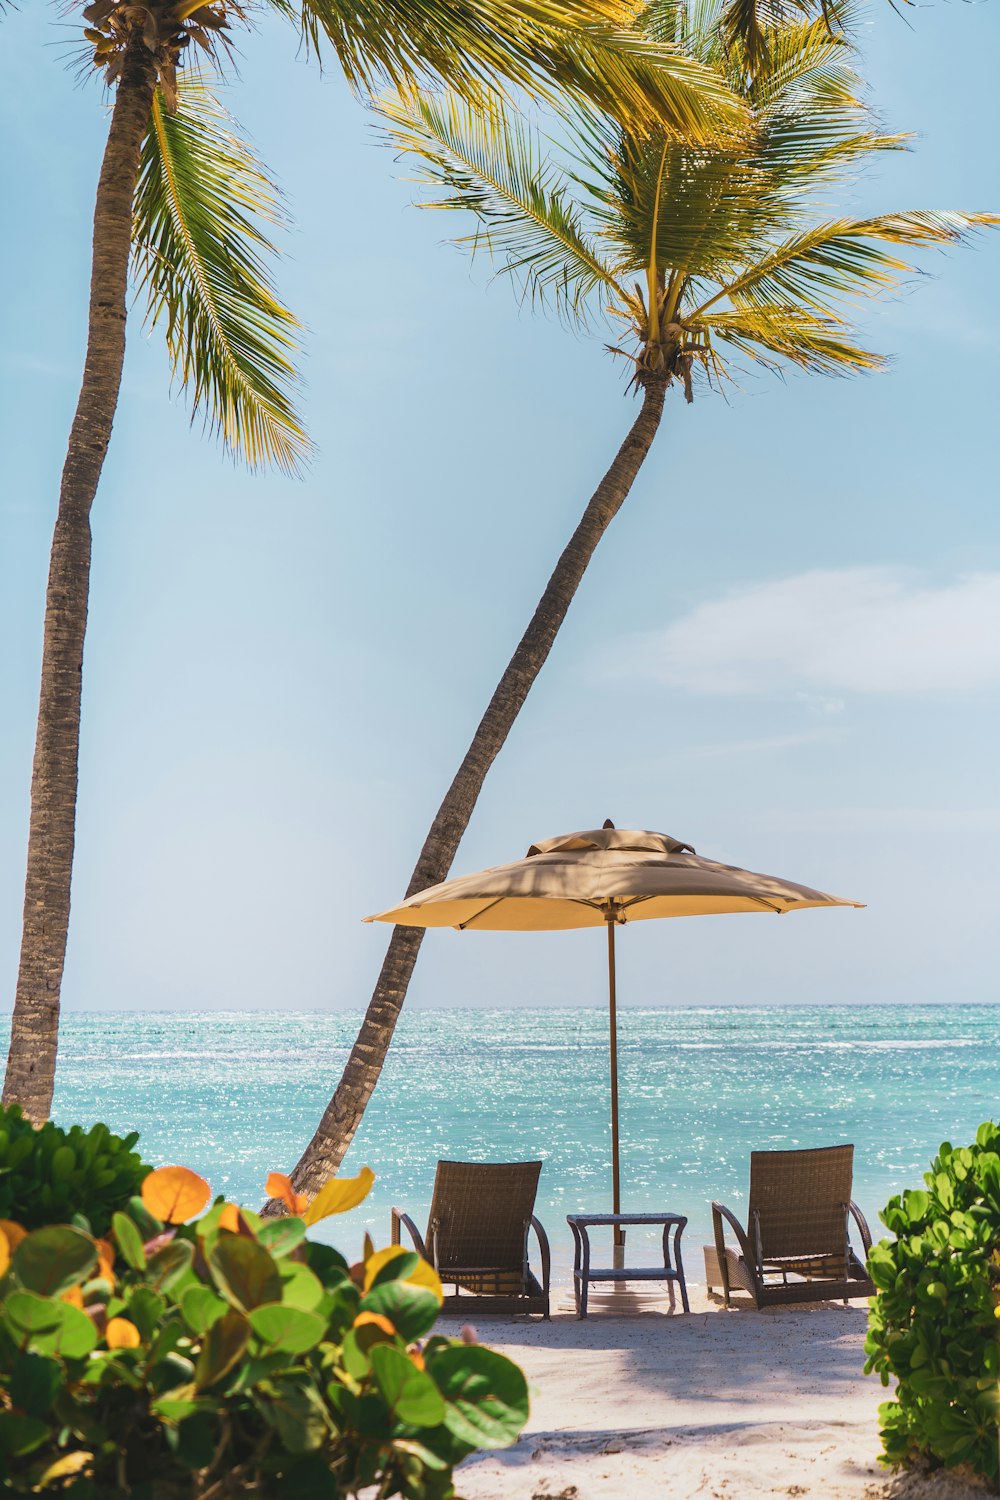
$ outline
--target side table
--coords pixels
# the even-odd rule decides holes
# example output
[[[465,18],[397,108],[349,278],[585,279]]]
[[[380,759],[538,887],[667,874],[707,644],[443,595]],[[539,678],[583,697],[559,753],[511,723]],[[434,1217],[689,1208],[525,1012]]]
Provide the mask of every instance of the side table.
[[[589,1284],[596,1281],[622,1282],[659,1280],[678,1283],[684,1312],[690,1311],[679,1243],[688,1218],[678,1214],[662,1214],[635,1214],[567,1215],[567,1221],[573,1234],[575,1248],[573,1278],[577,1313],[580,1318],[586,1318]],[[608,1226],[614,1228],[616,1241],[624,1246],[626,1226],[663,1226],[663,1267],[595,1267],[591,1265],[591,1249],[588,1230],[593,1226]]]

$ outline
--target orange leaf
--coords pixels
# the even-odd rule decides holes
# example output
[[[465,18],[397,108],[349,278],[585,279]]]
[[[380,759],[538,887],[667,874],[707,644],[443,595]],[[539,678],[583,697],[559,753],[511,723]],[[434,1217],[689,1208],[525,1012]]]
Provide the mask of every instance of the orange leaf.
[[[78,1285],[70,1288],[61,1295],[61,1300],[81,1310],[84,1308],[84,1304],[81,1287]]]
[[[101,1239],[96,1241],[98,1256],[98,1275],[108,1281],[113,1287],[115,1283],[114,1267],[115,1257],[115,1248],[106,1240]]]
[[[116,1317],[109,1320],[105,1332],[105,1338],[108,1349],[137,1348],[141,1342],[139,1332],[135,1325],[125,1318]]]
[[[27,1237],[28,1231],[15,1221],[0,1219],[0,1229],[8,1244],[11,1255],[15,1252],[22,1240]]]
[[[166,1223],[175,1224],[184,1223],[200,1214],[209,1203],[211,1196],[210,1186],[200,1175],[185,1167],[172,1165],[153,1170],[144,1180],[141,1189],[142,1200],[149,1212]]]
[[[418,1370],[424,1371],[426,1367],[423,1354],[418,1348],[411,1348],[408,1352],[411,1360]]]
[[[238,1206],[227,1202],[222,1209],[217,1222],[218,1228],[228,1230],[234,1233],[238,1233],[240,1215]]]
[[[303,1214],[309,1205],[308,1195],[297,1193],[290,1180],[285,1174],[276,1171],[269,1174],[266,1181],[266,1190],[270,1197],[283,1201],[290,1214],[298,1216]]]

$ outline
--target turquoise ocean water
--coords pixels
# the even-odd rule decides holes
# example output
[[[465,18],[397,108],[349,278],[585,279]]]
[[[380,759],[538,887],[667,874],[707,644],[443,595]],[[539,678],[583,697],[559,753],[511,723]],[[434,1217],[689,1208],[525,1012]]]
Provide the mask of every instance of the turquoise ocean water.
[[[684,1212],[689,1273],[700,1276],[698,1247],[709,1237],[709,1201],[717,1197],[739,1209],[744,1203],[750,1149],[855,1142],[855,1195],[872,1224],[889,1194],[918,1182],[939,1142],[971,1138],[980,1120],[1000,1114],[1000,1006],[957,1006],[626,1010],[619,1016],[623,1208]],[[424,1223],[437,1158],[544,1160],[538,1210],[553,1242],[557,1270],[564,1275],[571,1255],[566,1212],[610,1209],[607,1018],[603,1011],[411,1011],[402,1019],[380,1084],[343,1170],[369,1163],[379,1179],[370,1199],[350,1216],[330,1222],[330,1237],[352,1252],[366,1229],[387,1244],[389,1204],[399,1203]],[[117,1130],[139,1129],[147,1160],[190,1164],[230,1198],[256,1207],[268,1169],[291,1169],[331,1094],[356,1031],[357,1017],[349,1014],[173,1013],[71,1014],[64,1019],[54,1116],[63,1123],[101,1119]]]

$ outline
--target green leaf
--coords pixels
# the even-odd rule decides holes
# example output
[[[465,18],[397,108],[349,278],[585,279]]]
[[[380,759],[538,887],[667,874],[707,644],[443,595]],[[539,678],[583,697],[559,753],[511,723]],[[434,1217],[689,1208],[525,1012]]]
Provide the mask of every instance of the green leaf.
[[[152,1287],[167,1290],[174,1286],[184,1277],[191,1267],[193,1259],[193,1246],[189,1240],[174,1238],[148,1258],[147,1274]]]
[[[52,1430],[48,1424],[34,1417],[20,1415],[9,1412],[0,1412],[0,1454],[7,1458],[16,1458],[31,1452],[52,1436]]]
[[[303,1353],[317,1346],[323,1339],[326,1333],[326,1321],[312,1312],[281,1303],[260,1305],[249,1313],[249,1320],[255,1334],[260,1340],[274,1349],[297,1354]]]
[[[262,1382],[257,1389],[256,1402],[264,1418],[276,1428],[287,1451],[293,1455],[314,1451],[322,1445],[330,1430],[328,1417],[321,1397],[310,1377],[303,1372]]]
[[[16,1342],[24,1349],[30,1346],[34,1353],[60,1355],[66,1358],[82,1358],[97,1346],[97,1334],[93,1323],[85,1313],[65,1302],[45,1299],[32,1292],[19,1290],[10,1294],[4,1304],[4,1320]]]
[[[264,1303],[282,1300],[282,1282],[277,1265],[268,1252],[254,1240],[237,1235],[223,1235],[208,1255],[209,1265],[214,1281],[224,1296],[242,1311],[247,1311]]]
[[[392,1345],[380,1343],[371,1348],[369,1356],[376,1383],[392,1414],[398,1420],[415,1427],[437,1427],[445,1418],[445,1404],[433,1379],[425,1372],[420,1370],[406,1354]]]
[[[391,1281],[407,1279],[420,1263],[421,1257],[415,1252],[410,1251],[394,1256],[381,1267],[372,1280],[371,1289]]]
[[[29,1416],[41,1418],[48,1412],[57,1393],[64,1387],[64,1376],[62,1368],[57,1361],[42,1354],[27,1352],[18,1355],[13,1364],[10,1376],[10,1398],[13,1405]]]
[[[240,1313],[232,1309],[210,1326],[205,1334],[195,1370],[195,1384],[198,1390],[205,1390],[231,1371],[241,1358],[247,1346],[251,1331],[250,1322]]]
[[[112,1231],[119,1250],[128,1265],[134,1270],[145,1270],[147,1262],[146,1255],[140,1233],[132,1219],[122,1212],[115,1212],[112,1217]]]
[[[281,1282],[280,1300],[287,1304],[311,1311],[317,1309],[323,1301],[325,1294],[323,1285],[317,1276],[302,1262],[284,1260],[279,1267]]]
[[[174,1432],[173,1450],[180,1461],[193,1470],[207,1469],[212,1463],[217,1448],[219,1423],[215,1416],[207,1412],[197,1412],[180,1421],[176,1428],[167,1430]]]
[[[51,1225],[31,1232],[18,1246],[12,1260],[12,1267],[20,1283],[27,1289],[45,1296],[56,1296],[85,1280],[97,1264],[98,1258],[95,1242],[82,1231],[63,1225]]]
[[[529,1417],[528,1389],[523,1372],[505,1356],[479,1345],[446,1348],[428,1362],[428,1370],[446,1402],[445,1425],[456,1437],[478,1449],[505,1448],[516,1441]]]
[[[306,1234],[306,1226],[303,1219],[291,1216],[263,1221],[258,1232],[258,1241],[276,1259],[284,1258],[301,1244]]]
[[[139,1286],[132,1291],[128,1299],[128,1317],[138,1329],[144,1343],[148,1345],[152,1341],[155,1331],[166,1310],[166,1301],[149,1287]]]
[[[228,1311],[229,1304],[208,1286],[198,1285],[186,1289],[181,1296],[180,1303],[182,1314],[189,1327],[197,1334],[202,1334]]]
[[[426,1335],[435,1324],[439,1310],[439,1301],[430,1289],[410,1283],[395,1281],[374,1287],[359,1303],[359,1311],[369,1311],[383,1315],[390,1320],[405,1343],[410,1343]]]

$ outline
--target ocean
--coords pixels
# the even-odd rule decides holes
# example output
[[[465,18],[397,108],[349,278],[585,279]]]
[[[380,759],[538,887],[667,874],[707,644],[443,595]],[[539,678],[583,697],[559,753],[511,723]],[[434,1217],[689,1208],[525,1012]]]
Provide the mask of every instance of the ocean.
[[[871,1006],[847,1004],[833,1008],[624,1009],[619,1018],[623,1209],[687,1214],[684,1248],[689,1276],[701,1277],[700,1246],[710,1238],[710,1200],[745,1209],[750,1150],[854,1142],[855,1195],[878,1238],[877,1213],[892,1193],[918,1184],[940,1142],[971,1140],[979,1123],[1000,1111],[1000,1006]],[[544,1161],[537,1209],[552,1242],[556,1273],[564,1279],[572,1258],[566,1213],[610,1210],[610,1152],[607,1017],[601,1010],[408,1011],[400,1022],[382,1078],[342,1170],[348,1174],[369,1163],[378,1180],[368,1201],[345,1218],[327,1221],[323,1236],[356,1254],[364,1231],[388,1244],[390,1204],[404,1206],[423,1228],[438,1158]],[[66,1014],[63,1024],[54,1117],[60,1123],[104,1121],[117,1132],[138,1129],[147,1160],[188,1164],[234,1201],[258,1207],[267,1171],[292,1169],[340,1075],[359,1017],[345,1013],[117,1013]]]

